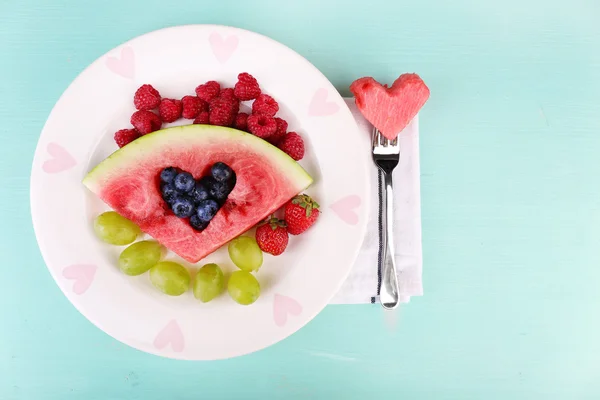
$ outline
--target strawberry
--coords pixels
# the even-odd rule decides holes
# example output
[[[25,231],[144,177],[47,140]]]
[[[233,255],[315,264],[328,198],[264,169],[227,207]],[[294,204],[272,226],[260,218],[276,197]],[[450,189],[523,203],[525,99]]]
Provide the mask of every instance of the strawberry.
[[[274,255],[279,255],[283,253],[288,243],[288,234],[285,222],[272,216],[270,219],[261,223],[257,228],[255,237],[259,247],[264,252]]]
[[[319,204],[306,194],[296,196],[285,205],[285,221],[287,225],[287,232],[293,235],[298,235],[302,233],[315,223],[319,215]]]

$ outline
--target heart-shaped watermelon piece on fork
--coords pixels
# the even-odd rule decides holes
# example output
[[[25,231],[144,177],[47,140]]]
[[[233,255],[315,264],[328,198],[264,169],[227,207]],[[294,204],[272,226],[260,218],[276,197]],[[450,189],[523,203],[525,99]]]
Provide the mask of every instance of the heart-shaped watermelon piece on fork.
[[[429,89],[418,75],[413,73],[402,74],[390,87],[381,84],[371,77],[365,77],[358,79],[351,84],[350,89],[354,95],[356,105],[365,118],[387,138],[391,140],[395,139],[398,135],[413,119],[428,99],[430,94]]]

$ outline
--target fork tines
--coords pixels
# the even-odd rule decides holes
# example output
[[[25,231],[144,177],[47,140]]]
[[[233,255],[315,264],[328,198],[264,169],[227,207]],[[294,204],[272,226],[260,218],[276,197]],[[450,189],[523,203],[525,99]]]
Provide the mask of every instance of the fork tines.
[[[373,154],[398,154],[399,150],[398,137],[391,141],[380,133],[378,129],[374,129],[373,134]]]

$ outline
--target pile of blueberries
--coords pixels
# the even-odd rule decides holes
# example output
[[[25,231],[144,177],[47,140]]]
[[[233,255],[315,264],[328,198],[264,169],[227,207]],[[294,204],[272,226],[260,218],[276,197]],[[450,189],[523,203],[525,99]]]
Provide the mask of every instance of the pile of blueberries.
[[[176,216],[180,218],[189,218],[189,223],[195,230],[200,231],[205,229],[224,203],[236,184],[236,176],[233,170],[226,164],[222,162],[217,162],[212,166],[210,175],[197,180],[188,172],[172,167],[167,167],[161,171],[160,177],[162,197]]]

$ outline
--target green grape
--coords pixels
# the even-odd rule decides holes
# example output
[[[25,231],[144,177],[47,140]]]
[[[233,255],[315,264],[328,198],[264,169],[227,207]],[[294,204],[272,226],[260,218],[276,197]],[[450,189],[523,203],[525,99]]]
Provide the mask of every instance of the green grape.
[[[231,241],[228,246],[229,255],[234,264],[243,271],[251,272],[256,271],[260,268],[263,262],[263,254],[255,239],[247,236],[241,236]]]
[[[188,290],[190,283],[190,275],[188,270],[178,263],[167,261],[157,263],[149,272],[150,280],[155,287],[168,295],[174,296],[178,296],[184,293]]]
[[[140,228],[132,222],[124,217],[113,211],[109,211],[101,214],[95,219],[94,228],[96,235],[105,242],[116,245],[126,245],[135,241],[135,240],[141,232]]]
[[[224,278],[223,273],[219,266],[213,263],[204,265],[198,272],[193,283],[193,291],[195,298],[196,298],[203,302],[208,302],[218,296],[223,291],[224,285]]]
[[[255,302],[258,298],[260,294],[260,285],[258,281],[251,273],[244,271],[234,271],[231,276],[228,283],[228,291],[231,297],[238,303],[244,305],[249,305]]]
[[[121,254],[118,261],[119,268],[127,275],[139,275],[147,271],[159,262],[162,254],[162,248],[160,244],[155,241],[141,241],[131,245],[124,250]]]

